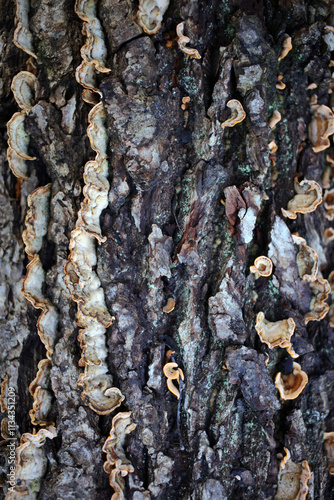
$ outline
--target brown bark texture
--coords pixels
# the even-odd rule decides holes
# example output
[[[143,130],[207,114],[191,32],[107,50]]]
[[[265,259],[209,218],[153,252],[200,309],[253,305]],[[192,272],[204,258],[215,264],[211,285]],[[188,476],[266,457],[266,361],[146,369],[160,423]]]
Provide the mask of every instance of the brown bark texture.
[[[125,436],[123,449],[134,470],[125,477],[124,499],[269,500],[276,496],[280,461],[287,447],[295,464],[308,461],[311,472],[306,499],[332,500],[334,484],[323,445],[323,433],[334,431],[334,334],[328,315],[320,321],[304,322],[313,297],[310,282],[299,277],[296,259],[298,248],[290,236],[296,232],[318,253],[320,274],[326,279],[334,268],[334,243],[325,241],[325,230],[334,226],[322,202],[315,211],[288,220],[281,211],[295,195],[294,178],[314,180],[331,191],[334,148],[314,153],[307,129],[312,117],[310,101],[315,94],[319,105],[334,106],[330,62],[334,47],[334,33],[324,27],[334,25],[334,3],[320,0],[171,0],[156,34],[148,35],[137,22],[138,2],[131,0],[97,0],[96,16],[101,24],[110,72],[96,74],[106,116],[109,193],[108,203],[99,220],[106,241],[94,244],[98,262],[92,266],[100,281],[108,311],[115,317],[105,334],[108,375],[124,396],[123,404],[107,415],[98,415],[83,400],[77,381],[84,368],[77,365],[81,356],[76,303],[65,283],[64,267],[69,257],[69,244],[83,197],[84,165],[96,157],[87,135],[89,106],[82,98],[83,87],[76,81],[75,70],[82,62],[80,51],[87,38],[73,0],[30,0],[29,25],[36,57],[34,73],[38,82],[34,103],[25,118],[25,131],[30,135],[28,179],[16,179],[7,165],[7,123],[19,109],[10,90],[14,75],[27,69],[28,54],[13,44],[15,1],[0,0],[1,51],[0,166],[0,308],[1,320],[0,383],[6,378],[16,392],[16,437],[34,430],[29,415],[33,401],[28,389],[46,352],[35,327],[42,311],[33,307],[20,292],[28,261],[22,238],[28,206],[26,197],[38,187],[51,183],[48,226],[39,255],[46,276],[42,292],[58,312],[57,336],[51,359],[51,413],[57,436],[45,441],[46,466],[35,496],[25,498],[52,499],[109,499],[114,492],[102,467],[107,455],[101,451],[117,412],[130,412],[135,429]],[[291,373],[292,359],[283,347],[268,348],[255,331],[256,316],[261,310],[271,323],[293,317],[296,327],[290,342],[309,381],[297,399],[284,401],[274,385],[277,372]],[[168,390],[163,368],[170,360],[183,370],[184,380],[179,382],[180,399]],[[259,255],[270,256],[275,267],[270,277],[257,276],[248,269]],[[241,102],[247,117],[232,128],[221,126],[232,114],[226,103],[233,98]],[[197,49],[202,59],[187,57],[177,44],[176,26],[183,21],[189,47]],[[0,471],[4,499],[8,490],[8,441],[2,436]],[[291,36],[293,49],[278,62],[285,37]],[[282,118],[272,130],[267,123],[276,109]],[[175,299],[175,308],[168,313],[163,310],[169,298]],[[282,74],[286,89],[276,89],[278,71]],[[273,153],[268,145],[273,140],[279,148]]]

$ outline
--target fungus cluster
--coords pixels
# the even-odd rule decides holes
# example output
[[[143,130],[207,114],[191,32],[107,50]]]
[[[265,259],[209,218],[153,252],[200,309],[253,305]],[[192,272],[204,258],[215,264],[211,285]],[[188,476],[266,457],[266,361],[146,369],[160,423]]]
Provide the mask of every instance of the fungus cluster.
[[[165,377],[166,375],[167,381],[167,386],[170,392],[176,396],[179,400],[180,394],[178,388],[174,385],[174,381],[180,382],[180,377],[183,382],[184,378],[184,375],[182,369],[177,366],[179,365],[175,362],[169,362],[164,365],[163,370]]]
[[[137,14],[138,24],[143,28],[144,32],[150,35],[155,34],[160,30],[162,23],[163,16],[168,8],[170,0],[139,0],[139,6]]]
[[[90,104],[96,104],[102,95],[98,88],[96,77],[96,72],[101,73],[107,73],[112,71],[106,67],[107,50],[105,45],[103,31],[99,20],[96,15],[97,5],[97,1],[87,0],[76,0],[75,7],[75,11],[78,16],[84,23],[82,32],[86,35],[86,43],[81,49],[81,55],[83,62],[76,68],[76,79],[78,83],[84,87],[82,95],[84,101]]]
[[[102,451],[107,454],[106,460],[103,466],[104,470],[109,476],[110,485],[114,490],[115,492],[112,497],[112,500],[120,500],[124,499],[124,477],[129,473],[135,472],[131,463],[126,456],[123,448],[126,436],[135,429],[136,425],[131,420],[131,412],[120,412],[112,419],[112,425],[109,436],[103,446]]]
[[[258,312],[256,320],[255,328],[262,342],[267,344],[270,349],[278,346],[282,348],[286,348],[287,352],[294,358],[299,357],[294,351],[291,342],[291,338],[294,332],[295,328],[295,323],[293,318],[282,320],[275,322],[271,322],[265,319],[265,316],[263,312]]]
[[[51,426],[45,429],[40,429],[37,434],[24,433],[21,437],[20,441],[20,445],[16,450],[16,462],[15,475],[16,483],[15,490],[10,487],[5,500],[17,500],[21,498],[32,500],[37,499],[42,477],[45,475],[47,468],[47,458],[46,453],[43,447],[47,438],[52,439],[57,436],[55,427]]]
[[[305,179],[299,183],[297,177],[294,183],[294,187],[296,194],[288,203],[287,210],[282,208],[282,214],[286,217],[293,219],[297,219],[297,213],[303,213],[301,214],[309,213],[313,212],[322,201],[322,189],[320,185],[316,182],[312,180]]]
[[[193,48],[186,47],[186,46],[190,40],[189,37],[188,37],[183,34],[184,28],[184,23],[182,22],[177,25],[176,30],[176,31],[178,38],[177,40],[180,50],[185,53],[187,57],[195,58],[197,59],[201,59],[201,56],[197,50]]]
[[[331,288],[327,280],[319,276],[317,276],[315,280],[309,282],[309,284],[313,295],[310,304],[310,311],[304,315],[304,319],[306,324],[310,321],[320,321],[325,317],[329,310],[329,305],[325,301],[327,300],[328,296],[331,291]]]

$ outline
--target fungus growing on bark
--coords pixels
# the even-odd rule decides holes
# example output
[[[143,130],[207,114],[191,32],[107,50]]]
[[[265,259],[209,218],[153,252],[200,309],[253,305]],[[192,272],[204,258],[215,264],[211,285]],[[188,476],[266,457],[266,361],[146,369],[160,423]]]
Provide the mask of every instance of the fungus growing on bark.
[[[15,17],[15,28],[13,40],[15,45],[22,50],[36,59],[37,57],[34,52],[33,47],[33,40],[31,32],[29,30],[29,0],[16,0]]]
[[[111,498],[114,500],[119,500],[124,499],[124,492],[125,484],[123,478],[129,473],[133,473],[134,469],[131,463],[127,458],[124,451],[124,444],[126,436],[134,430],[137,426],[131,420],[131,412],[120,412],[112,419],[112,425],[109,436],[103,446],[102,451],[107,454],[106,460],[103,466],[104,471],[110,476],[110,485],[115,491]]]
[[[25,118],[26,114],[23,112],[16,112],[12,117],[7,124],[8,139],[8,143],[10,147],[14,150],[17,155],[24,159],[29,160],[35,160],[36,158],[29,155],[28,149],[30,140],[30,137],[25,130],[24,125]]]
[[[105,125],[107,115],[102,101],[94,106],[91,110],[88,115],[88,119],[89,125],[87,129],[87,134],[89,138],[91,147],[97,154],[99,156],[95,159],[98,161],[107,157],[108,136]],[[109,183],[108,186],[109,189]]]
[[[329,323],[331,327],[334,327],[334,271],[332,271],[329,276],[328,278],[328,282],[330,286],[331,294],[331,304],[329,310]]]
[[[235,99],[229,100],[226,105],[226,106],[231,109],[231,117],[221,124],[222,128],[229,127],[233,127],[244,120],[246,116],[246,114],[241,104],[238,100]]]
[[[313,90],[317,88],[317,84],[315,83],[313,83],[309,85],[308,86],[306,90]]]
[[[290,460],[291,456],[290,452],[289,451],[286,447],[284,447],[285,455],[280,463],[280,468],[283,470],[285,467],[287,462]]]
[[[0,408],[1,412],[6,413],[8,412],[6,401],[7,399],[8,379],[8,377],[7,374],[3,381],[0,385],[1,390],[0,395]]]
[[[324,105],[318,105],[316,104],[311,106],[312,115],[312,119],[308,127],[309,138],[313,146],[312,148],[314,152],[318,152],[322,151],[330,146],[329,136],[334,133],[334,114],[332,110],[328,107]]]
[[[330,474],[334,476],[334,432],[330,432],[326,433],[325,431],[324,436],[324,448],[328,458],[328,469]]]
[[[334,189],[330,189],[332,190],[326,190],[324,196],[324,201],[325,215],[328,220],[332,221],[334,218]]]
[[[275,142],[276,141],[271,141],[268,145],[269,149],[271,154],[275,153],[278,149],[278,147]]]
[[[334,241],[334,228],[326,228],[324,232],[324,242],[326,245],[332,241]]]
[[[318,272],[318,255],[314,249],[307,245],[305,239],[295,235],[292,235],[293,240],[299,247],[299,251],[296,258],[299,276],[304,280],[313,281],[316,279]]]
[[[274,322],[270,322],[266,320],[263,312],[258,312],[256,321],[255,328],[262,342],[267,344],[270,349],[278,346],[282,348],[286,348],[288,353],[294,358],[299,357],[294,351],[290,340],[294,332],[295,328],[295,323],[292,317],[281,321]]]
[[[177,40],[180,50],[185,53],[188,57],[196,58],[197,59],[201,59],[201,56],[197,50],[192,48],[186,47],[186,44],[190,41],[189,37],[188,37],[183,34],[184,28],[184,22],[177,24],[176,31],[178,38],[178,40]]]
[[[289,400],[296,399],[300,394],[302,392],[308,381],[308,377],[306,373],[302,370],[300,365],[294,361],[292,368],[292,372],[289,374],[283,374],[280,372],[276,374],[275,381],[275,387],[279,390],[281,398],[285,400]]]
[[[281,208],[282,214],[286,217],[293,219],[297,219],[297,213],[301,213],[303,214],[313,212],[322,201],[322,188],[317,182],[310,180],[305,179],[299,183],[297,178],[295,178],[294,187],[296,194],[288,203],[287,210]]]
[[[170,362],[165,364],[163,368],[164,375],[166,376],[167,380],[167,386],[169,390],[173,394],[179,399],[180,395],[180,393],[176,386],[174,385],[173,381],[175,380],[179,383],[180,377],[183,382],[184,378],[184,375],[182,369],[178,367],[178,364],[174,362]]]
[[[52,439],[57,436],[55,427],[51,426],[46,429],[40,429],[37,434],[24,433],[21,437],[20,442],[20,446],[16,449],[15,476],[16,484],[13,489],[9,489],[5,500],[16,500],[22,497],[31,500],[37,499],[42,479],[46,472],[47,468],[47,457],[43,447],[47,438]]]
[[[7,152],[7,158],[9,166],[11,170],[14,175],[15,176],[20,179],[28,179],[28,168],[26,162],[23,158],[16,154],[14,150],[10,147],[8,147]]]
[[[320,321],[325,317],[329,310],[329,305],[324,301],[326,301],[331,290],[330,285],[327,280],[319,276],[317,276],[315,280],[309,283],[313,296],[310,303],[310,310],[304,317],[306,325],[310,321]]]
[[[98,86],[96,81],[96,77],[95,66],[91,63],[84,61],[76,68],[75,76],[78,83],[84,87],[82,94],[83,100],[89,104],[96,105],[102,97],[102,93],[99,91]]]
[[[139,8],[137,14],[138,24],[143,28],[144,32],[150,35],[155,34],[160,30],[163,17],[169,5],[169,0],[139,0]]]
[[[257,274],[260,276],[267,277],[271,275],[272,273],[273,265],[271,259],[265,256],[260,256],[255,259],[254,264],[253,266],[250,266],[250,272]]]
[[[286,87],[286,86],[283,81],[283,74],[279,73],[277,79],[277,81],[276,88],[280,90],[284,90]]]
[[[284,469],[280,468],[278,479],[278,488],[274,500],[305,500],[308,492],[308,481],[311,477],[311,472],[307,461],[304,461],[299,464],[295,464],[290,458],[286,463]]]
[[[272,115],[270,119],[269,120],[268,124],[271,129],[273,129],[280,120],[281,122],[281,113],[277,110],[275,110]]]
[[[29,258],[31,259],[42,249],[43,238],[47,233],[49,217],[49,204],[51,192],[51,184],[47,184],[46,186],[42,186],[34,190],[27,198],[27,203],[29,207],[25,220],[26,229],[22,232],[22,238],[25,245],[25,250]]]
[[[37,331],[46,349],[48,359],[51,359],[52,354],[57,332],[58,313],[55,308],[45,296],[42,291],[43,284],[45,280],[45,272],[42,266],[39,256],[37,254],[27,266],[27,273],[23,281],[22,292],[28,301],[37,309],[42,309],[42,312],[37,322]]]
[[[175,306],[175,299],[171,297],[169,298],[168,299],[166,304],[163,308],[163,312],[168,313],[172,312],[174,310]]]
[[[15,99],[19,107],[26,113],[30,111],[34,104],[33,104],[36,85],[37,80],[34,74],[28,71],[22,71],[15,75],[12,81],[11,88]]]
[[[289,36],[283,39],[282,49],[279,57],[278,60],[279,61],[286,57],[286,56],[290,51],[292,48],[292,38]]]
[[[28,390],[34,399],[33,404],[33,408],[29,412],[32,424],[37,425],[45,426],[53,424],[48,417],[51,409],[52,403],[51,382],[50,378],[51,362],[49,359],[42,359],[38,365],[38,371],[35,379],[31,383]]]

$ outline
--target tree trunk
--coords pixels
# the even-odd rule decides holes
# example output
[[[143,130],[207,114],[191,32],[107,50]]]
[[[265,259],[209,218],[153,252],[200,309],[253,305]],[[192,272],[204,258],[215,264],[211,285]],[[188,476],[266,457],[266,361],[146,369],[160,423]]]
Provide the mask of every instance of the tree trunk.
[[[294,221],[281,214],[295,194],[294,178],[312,180],[331,191],[333,186],[330,168],[334,157],[332,148],[315,153],[308,131],[315,104],[334,106],[330,62],[334,33],[324,27],[334,25],[334,6],[329,1],[245,0],[214,1],[171,0],[159,30],[150,36],[137,22],[138,2],[127,0],[100,0],[96,14],[107,51],[106,72],[95,71],[106,117],[109,200],[99,219],[105,242],[89,234],[91,247],[96,251],[97,261],[90,264],[108,310],[115,318],[108,327],[101,325],[100,343],[107,346],[106,376],[125,398],[115,410],[96,413],[88,388],[76,385],[82,371],[77,312],[86,289],[77,291],[72,273],[64,274],[72,232],[78,225],[78,212],[84,199],[84,165],[98,158],[87,133],[89,106],[82,98],[83,87],[75,80],[76,69],[82,62],[80,50],[86,43],[87,27],[74,11],[74,1],[30,0],[29,25],[36,59],[28,61],[29,55],[13,44],[15,5],[9,0],[0,0],[2,25],[1,102],[1,382],[8,376],[7,386],[15,390],[16,447],[22,434],[34,432],[29,413],[34,401],[28,389],[47,353],[36,327],[41,312],[20,293],[29,262],[22,238],[28,207],[27,198],[36,188],[50,184],[48,229],[37,255],[46,274],[42,292],[58,317],[57,336],[50,354],[52,407],[46,428],[53,422],[58,436],[46,440],[41,452],[44,462],[37,492],[25,498],[54,499],[109,499],[114,492],[102,467],[107,455],[101,451],[116,414],[130,412],[135,427],[125,437],[121,448],[134,469],[125,478],[124,498],[137,500],[152,499],[273,499],[276,495],[281,459],[287,447],[295,464],[309,462],[308,499],[331,499],[333,484],[323,443],[324,432],[334,431],[334,337],[329,314],[320,321],[304,322],[312,304],[312,282],[303,278],[295,260],[300,249],[289,233],[298,233],[319,255],[319,274],[327,279],[333,268],[333,243],[326,242],[325,230],[332,226],[330,208],[322,203],[311,213],[299,213]],[[33,105],[25,115],[24,126],[30,137],[27,179],[13,177],[6,158],[8,122],[19,109],[10,87],[15,74],[28,69],[38,80]],[[292,318],[296,326],[290,342],[309,381],[296,400],[283,400],[275,386],[276,374],[292,372],[292,359],[285,348],[265,345],[254,328],[260,311],[271,323]],[[184,381],[171,380],[181,397],[169,392],[163,366],[172,361],[184,372]],[[1,476],[4,498],[8,490],[9,437],[3,429]],[[274,264],[273,274],[265,278],[248,270],[257,256],[269,256]],[[241,102],[247,117],[232,127],[222,125],[232,114],[226,103],[234,98]],[[196,48],[202,58],[188,57],[177,44],[176,26],[183,21],[187,48]],[[278,62],[286,37],[292,37],[292,50]],[[276,109],[282,118],[273,129],[268,123]],[[17,471],[17,494],[18,499],[26,485]],[[88,90],[86,96],[98,103],[99,93]],[[279,71],[283,76],[284,89],[276,88]],[[7,402],[3,383],[3,411]]]

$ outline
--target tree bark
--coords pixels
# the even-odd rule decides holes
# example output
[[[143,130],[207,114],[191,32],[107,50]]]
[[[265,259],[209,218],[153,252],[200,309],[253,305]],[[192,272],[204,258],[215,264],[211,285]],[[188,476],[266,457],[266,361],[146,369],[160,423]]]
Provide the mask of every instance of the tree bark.
[[[109,434],[115,414],[129,411],[136,428],[125,437],[124,452],[134,469],[125,479],[125,499],[274,499],[277,489],[280,457],[288,447],[293,463],[308,461],[311,472],[307,499],[334,499],[323,440],[324,432],[334,431],[334,335],[327,316],[321,321],[304,322],[312,297],[310,283],[298,275],[296,257],[298,250],[289,233],[298,233],[319,255],[319,272],[326,279],[333,269],[333,242],[325,244],[325,229],[333,226],[322,203],[313,213],[299,214],[296,220],[286,219],[281,211],[294,195],[294,178],[322,181],[331,164],[326,158],[334,149],[314,153],[307,129],[312,117],[309,99],[316,94],[319,104],[332,106],[330,58],[334,45],[334,33],[324,27],[334,25],[334,9],[330,1],[244,0],[215,1],[171,0],[160,30],[152,36],[145,33],[137,22],[138,3],[130,0],[100,0],[97,10],[108,54],[106,64],[112,71],[96,75],[107,115],[109,187],[108,204],[99,221],[106,241],[96,245],[98,275],[108,310],[116,318],[106,332],[108,374],[125,398],[120,407],[106,415],[98,415],[84,403],[77,381],[84,368],[77,366],[82,353],[78,341],[77,306],[65,284],[64,267],[69,257],[69,244],[83,197],[83,165],[96,157],[87,135],[89,105],[82,100],[82,88],[74,78],[86,37],[72,1],[30,0],[29,25],[36,55],[37,88],[34,105],[25,118],[25,127],[30,136],[29,179],[21,181],[12,175],[6,157],[7,137],[6,124],[18,109],[10,88],[14,76],[25,69],[28,56],[13,44],[15,7],[10,0],[0,0],[2,25],[1,98],[0,228],[1,240],[1,382],[8,376],[8,384],[16,390],[16,438],[34,431],[29,416],[33,401],[28,389],[46,352],[35,327],[40,314],[20,293],[28,261],[22,240],[29,193],[51,182],[48,229],[39,254],[46,276],[43,293],[58,312],[57,339],[51,361],[52,411],[57,437],[45,443],[47,466],[37,499],[108,499],[113,492],[102,464],[107,459],[101,448]],[[296,328],[291,342],[309,382],[299,396],[291,401],[281,400],[274,381],[277,373],[291,370],[291,358],[285,349],[262,344],[254,326],[260,310],[270,322],[293,318]],[[162,366],[172,360],[185,372],[179,399],[168,390]],[[257,277],[248,270],[259,255],[269,255],[275,264],[271,277]],[[247,117],[233,128],[221,128],[232,112],[226,105],[231,98],[241,101]],[[187,58],[177,45],[176,25],[185,22],[184,33],[190,40],[187,46],[198,49],[202,59]],[[8,441],[2,441],[1,479],[4,499],[8,488]],[[278,63],[285,36],[292,37],[293,49]],[[280,111],[282,119],[272,130],[267,123],[275,110]],[[176,302],[170,313],[162,311],[170,297]],[[278,71],[283,74],[284,90],[276,89]],[[269,150],[271,140],[279,147],[274,153]]]

